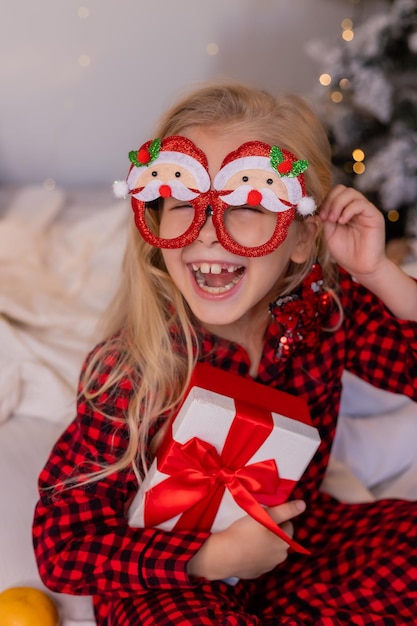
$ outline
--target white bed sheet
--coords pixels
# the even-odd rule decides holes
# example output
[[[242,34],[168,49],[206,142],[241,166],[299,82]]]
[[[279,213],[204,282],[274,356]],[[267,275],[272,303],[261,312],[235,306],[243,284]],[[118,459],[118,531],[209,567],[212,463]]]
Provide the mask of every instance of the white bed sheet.
[[[74,416],[75,389],[83,357],[94,342],[94,332],[99,315],[114,293],[120,269],[130,211],[125,201],[115,201],[110,189],[65,191],[38,187],[28,187],[23,189],[0,191],[0,547],[0,591],[8,587],[27,584],[42,588],[32,550],[31,527],[38,475],[56,438]],[[417,463],[414,450],[417,432],[417,405],[407,399],[376,390],[346,373],[345,377],[341,417],[323,490],[346,502],[364,501],[384,497],[400,497],[417,500]],[[63,619],[62,626],[92,626],[94,621],[90,599],[54,594]],[[417,263],[406,267],[412,275],[417,276]]]
[[[42,419],[19,415],[14,415],[12,419],[0,425],[0,518],[1,522],[0,539],[0,591],[13,586],[28,586],[40,589],[50,594],[58,608],[61,619],[61,626],[94,626],[95,622],[91,598],[52,593],[44,587],[39,577],[32,547],[31,531],[33,512],[37,499],[37,477],[52,446],[62,430],[62,424]]]

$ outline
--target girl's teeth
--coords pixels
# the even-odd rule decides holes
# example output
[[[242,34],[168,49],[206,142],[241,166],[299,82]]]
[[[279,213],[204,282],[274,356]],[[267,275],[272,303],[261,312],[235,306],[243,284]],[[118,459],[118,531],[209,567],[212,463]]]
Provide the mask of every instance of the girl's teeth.
[[[221,294],[227,292],[239,283],[244,273],[244,269],[242,266],[216,263],[203,262],[199,263],[192,263],[192,267],[196,282],[201,289],[207,293],[214,294]],[[226,274],[229,273],[230,277],[228,279]],[[214,278],[215,274],[220,278]]]
[[[192,264],[192,268],[195,272],[199,271],[203,274],[210,274],[208,273],[217,274],[221,274],[222,268],[220,264],[216,263],[211,263],[204,262],[199,265],[195,264]],[[231,265],[224,268],[230,273],[234,273],[239,267]]]

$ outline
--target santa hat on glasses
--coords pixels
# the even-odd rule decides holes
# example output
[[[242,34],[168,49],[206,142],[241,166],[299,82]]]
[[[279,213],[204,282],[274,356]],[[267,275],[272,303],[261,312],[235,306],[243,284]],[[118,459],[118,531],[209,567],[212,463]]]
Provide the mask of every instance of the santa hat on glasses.
[[[139,150],[129,152],[129,158],[131,165],[128,175],[125,181],[116,181],[113,185],[113,192],[116,197],[123,198],[127,196],[130,191],[136,187],[136,182],[143,170],[142,168],[150,166],[157,167],[162,164],[169,164],[178,165],[191,172],[195,179],[198,191],[203,192],[207,191],[210,187],[210,180],[208,172],[208,165],[207,160],[203,152],[196,147],[191,141],[184,137],[180,136],[171,136],[162,140],[158,139],[151,140],[142,145]]]
[[[261,170],[274,176],[278,175],[286,187],[288,194],[288,200],[297,210],[300,215],[307,216],[315,212],[316,206],[314,198],[307,196],[303,172],[308,168],[308,161],[298,159],[290,152],[277,146],[272,146],[260,141],[252,141],[244,144],[227,156],[214,180],[214,187],[218,190],[225,189],[228,180],[237,173],[241,172],[243,177],[245,170]]]

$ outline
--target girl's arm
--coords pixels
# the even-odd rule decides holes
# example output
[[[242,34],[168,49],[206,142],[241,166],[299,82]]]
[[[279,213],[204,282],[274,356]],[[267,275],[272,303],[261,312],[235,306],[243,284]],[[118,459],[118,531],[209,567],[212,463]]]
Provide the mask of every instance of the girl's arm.
[[[388,259],[385,253],[385,237],[383,216],[374,205],[355,189],[337,185],[330,192],[321,206],[319,216],[323,223],[324,234],[330,251],[335,261],[384,302],[385,306],[398,318],[417,322],[417,283],[392,261]]]
[[[247,515],[222,532],[212,535],[207,532],[168,532],[151,528],[131,528],[126,522],[126,510],[138,487],[132,471],[118,472],[91,484],[51,490],[58,478],[73,476],[75,471],[91,470],[96,463],[91,463],[97,456],[108,455],[107,462],[115,460],[112,456],[123,449],[123,430],[116,432],[109,421],[90,409],[81,397],[79,404],[79,414],[56,444],[40,477],[40,499],[36,508],[33,527],[34,546],[41,578],[49,589],[63,593],[86,595],[110,594],[123,597],[159,589],[184,588],[192,587],[200,577],[212,580],[237,576],[241,578],[254,578],[268,571],[286,559],[289,545]],[[293,501],[269,509],[271,517],[291,536],[293,525],[288,521],[306,509],[302,501]]]
[[[33,542],[40,576],[49,589],[63,593],[83,595],[96,595],[109,594],[123,597],[159,589],[190,588],[196,584],[187,573],[187,564],[204,542],[210,533],[167,532],[157,529],[131,528],[127,523],[126,510],[138,487],[134,473],[130,468],[116,472],[89,485],[75,484],[57,487],[60,481],[99,469],[101,464],[112,464],[125,452],[127,445],[127,431],[121,419],[131,391],[130,382],[126,379],[116,388],[109,390],[102,410],[117,419],[112,421],[93,409],[83,396],[79,398],[77,416],[56,443],[39,478],[40,497],[35,510],[33,526]],[[101,382],[109,373],[102,371]]]
[[[286,558],[289,545],[247,515],[217,536],[206,532],[168,532],[153,528],[131,528],[127,522],[127,509],[138,489],[136,477],[130,468],[120,471],[114,471],[105,477],[91,483],[68,481],[116,462],[124,453],[128,444],[128,431],[123,419],[132,389],[130,381],[126,378],[102,395],[104,399],[100,412],[93,408],[81,393],[78,399],[77,416],[55,445],[39,479],[39,500],[36,507],[33,525],[33,542],[40,575],[47,588],[57,592],[82,595],[111,595],[125,597],[154,590],[188,588],[196,585],[199,577],[214,579],[235,576],[249,578],[267,571]],[[304,510],[304,503],[292,502],[269,509],[271,517],[291,535],[290,519]],[[99,375],[102,384],[111,373],[111,368],[103,368]]]
[[[34,547],[40,576],[46,586],[53,591],[75,595],[108,595],[124,597],[146,593],[153,590],[189,588],[196,584],[188,577],[187,564],[207,538],[208,533],[167,532],[152,528],[142,529],[129,527],[112,481],[102,481],[96,489],[71,489],[65,494],[47,498],[44,493],[36,507],[33,526]],[[52,469],[51,464],[42,474],[41,488],[48,471]]]

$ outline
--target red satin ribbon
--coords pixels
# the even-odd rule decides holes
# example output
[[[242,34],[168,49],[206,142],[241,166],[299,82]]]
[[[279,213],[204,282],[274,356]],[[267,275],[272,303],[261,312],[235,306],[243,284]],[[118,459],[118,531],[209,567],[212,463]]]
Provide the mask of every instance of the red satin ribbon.
[[[158,462],[158,470],[170,476],[149,489],[145,494],[144,519],[146,527],[158,526],[165,520],[181,515],[174,528],[181,530],[210,530],[226,488],[228,489],[237,504],[252,517],[286,542],[297,552],[306,553],[309,552],[283,532],[259,503],[278,504],[286,500],[296,481],[280,478],[275,460],[271,459],[248,465],[245,465],[272,432],[273,426],[272,415],[260,409],[249,408],[235,400],[236,414],[228,433],[221,455],[213,445],[195,437],[182,444],[173,440],[166,450],[166,454]]]

